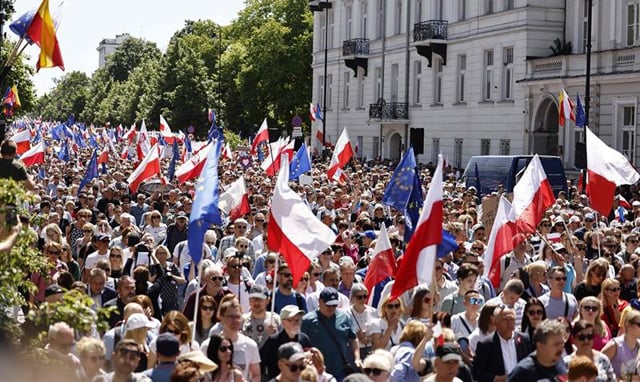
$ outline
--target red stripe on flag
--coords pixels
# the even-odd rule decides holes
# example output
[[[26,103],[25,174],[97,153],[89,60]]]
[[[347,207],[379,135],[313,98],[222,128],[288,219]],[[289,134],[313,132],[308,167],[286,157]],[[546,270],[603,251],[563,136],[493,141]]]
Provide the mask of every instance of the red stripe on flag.
[[[617,185],[594,171],[588,170],[587,172],[588,180],[586,188],[592,208],[602,215],[607,217],[611,210],[613,202],[616,186]]]
[[[291,271],[293,278],[293,285],[296,285],[302,277],[305,271],[309,268],[311,261],[294,243],[292,243],[278,224],[276,219],[270,219],[268,226],[268,239],[267,243],[269,248],[279,248],[280,253],[283,255]]]

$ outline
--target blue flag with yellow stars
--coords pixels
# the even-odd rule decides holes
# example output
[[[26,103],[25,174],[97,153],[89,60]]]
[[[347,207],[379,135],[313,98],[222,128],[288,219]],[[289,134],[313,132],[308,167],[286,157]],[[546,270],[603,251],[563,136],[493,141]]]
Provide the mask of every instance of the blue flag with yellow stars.
[[[302,143],[296,154],[293,158],[290,164],[290,169],[289,180],[296,180],[303,174],[311,170],[311,161],[308,153],[306,144]]]

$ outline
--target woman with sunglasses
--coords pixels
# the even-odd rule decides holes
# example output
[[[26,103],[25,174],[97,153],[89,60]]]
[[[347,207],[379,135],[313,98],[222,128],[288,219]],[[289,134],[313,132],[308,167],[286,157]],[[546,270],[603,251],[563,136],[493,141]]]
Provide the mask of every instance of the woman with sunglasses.
[[[602,353],[608,357],[613,367],[615,373],[618,378],[625,378],[636,373],[637,369],[636,364],[640,348],[640,311],[633,310],[627,313],[623,322],[624,330],[624,334],[614,338],[605,345],[602,349]]]
[[[577,284],[573,292],[576,299],[580,302],[584,297],[591,296],[597,297],[601,291],[601,284],[606,278],[609,268],[609,264],[606,259],[599,258],[591,261],[587,269],[585,276],[585,280]]]
[[[624,301],[619,298],[621,288],[618,280],[614,279],[605,279],[602,284],[602,289],[601,298],[603,310],[602,319],[608,327],[613,337],[618,335],[620,319],[622,315],[622,311],[628,306],[628,302]]]
[[[595,336],[595,326],[591,323],[585,320],[578,320],[573,326],[571,333],[571,337],[576,350],[571,354],[564,357],[565,364],[569,364],[574,357],[579,356],[585,356],[591,360],[598,368],[598,375],[594,382],[600,382],[615,381],[616,377],[610,360],[602,353],[592,348]]]
[[[525,266],[525,270],[529,276],[529,286],[525,290],[530,297],[539,297],[550,291],[549,288],[546,284],[547,280],[547,274],[546,276],[548,265],[543,261],[536,261]],[[545,249],[548,248],[545,244]]]
[[[90,337],[83,337],[76,343],[76,350],[84,372],[85,380],[90,381],[96,376],[105,374],[105,371],[101,369],[104,365],[105,357],[105,347],[102,340]]]
[[[196,322],[196,326],[193,325],[193,321],[189,323],[191,330],[195,332],[195,338],[196,342],[201,343],[209,337],[210,329],[214,326],[215,322],[214,318],[216,307],[216,303],[213,297],[206,295],[201,295],[199,301],[199,310]]]
[[[244,382],[245,380],[241,371],[234,367],[232,360],[233,360],[233,345],[230,340],[214,333],[210,338],[207,350],[207,357],[212,361],[218,365],[218,369],[212,372],[210,377],[212,382]]]
[[[356,325],[356,333],[358,337],[360,348],[360,354],[361,358],[365,357],[371,350],[371,337],[368,328],[369,323],[378,318],[378,315],[376,309],[366,304],[369,296],[367,288],[365,287],[363,283],[354,283],[350,291],[351,301],[351,307],[350,312]]]
[[[72,275],[75,281],[81,280],[81,275],[80,266],[78,262],[72,257],[71,253],[71,249],[69,245],[65,241],[62,245],[60,257],[60,260],[66,264],[69,271]]]
[[[585,298],[580,302],[579,307],[578,316],[576,317],[576,321],[580,320],[584,320],[594,325],[594,335],[593,348],[596,350],[601,350],[612,338],[610,330],[608,326],[601,320],[602,312],[602,306],[601,302],[598,298],[591,296]]]
[[[535,297],[530,297],[525,305],[523,318],[521,326],[521,331],[528,334],[531,340],[536,327],[543,321],[547,318],[545,309],[543,303]]]
[[[381,318],[372,321],[368,331],[371,333],[371,338],[373,349],[384,349],[388,350],[400,343],[400,339],[403,331],[404,324],[402,320],[402,316],[404,309],[401,299],[396,299],[390,300],[388,296],[381,304]]]
[[[415,288],[414,293],[411,311],[409,315],[409,320],[417,320],[425,324],[429,324],[432,321],[435,302],[427,284],[420,284]]]
[[[84,263],[87,256],[92,253],[98,249],[93,245],[93,237],[95,230],[95,226],[90,223],[84,223],[80,232],[84,235],[75,240],[72,249],[75,255],[73,257],[77,259],[81,269],[84,268]]]
[[[393,367],[393,355],[386,350],[378,349],[366,357],[363,362],[363,372],[372,382],[388,382],[390,379],[390,374]]]

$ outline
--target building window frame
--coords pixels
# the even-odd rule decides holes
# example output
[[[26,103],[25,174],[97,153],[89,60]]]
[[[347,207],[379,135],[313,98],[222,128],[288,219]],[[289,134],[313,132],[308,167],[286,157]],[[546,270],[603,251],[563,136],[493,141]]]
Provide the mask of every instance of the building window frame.
[[[414,105],[421,105],[421,96],[422,86],[421,82],[422,74],[422,60],[415,60],[413,68],[413,101]]]
[[[510,152],[510,146],[511,140],[507,139],[501,139],[500,142],[500,155],[511,155]]]
[[[625,17],[625,38],[626,46],[634,46],[640,44],[640,0],[626,0]],[[586,42],[586,35],[584,39]],[[586,9],[586,3],[585,6]]]
[[[361,23],[360,27],[361,33],[361,37],[366,39],[368,36],[368,3],[366,0],[362,0],[364,1],[361,1]]]
[[[504,100],[513,100],[514,79],[513,75],[514,69],[514,47],[504,47],[503,50],[503,92],[502,96]]]
[[[459,103],[466,103],[465,92],[465,86],[467,62],[467,54],[463,54],[458,56],[457,69],[458,69],[457,82],[456,101]]]
[[[464,150],[464,142],[463,138],[455,138],[454,141],[454,149],[453,166],[457,168],[462,168],[462,158]]]
[[[614,123],[613,146],[624,155],[631,163],[636,164],[637,128],[637,116],[638,110],[636,97],[630,97],[626,98],[621,98],[614,100]]]
[[[490,155],[491,153],[491,139],[481,139],[480,146],[480,155]]]
[[[484,68],[483,71],[483,78],[482,97],[483,101],[493,101],[494,71],[494,49],[484,50],[483,59]]]
[[[442,105],[443,76],[443,70],[442,59],[439,57],[433,57],[433,71],[433,105]]]
[[[432,148],[431,159],[432,163],[438,163],[438,156],[440,153],[440,138],[432,138]]]

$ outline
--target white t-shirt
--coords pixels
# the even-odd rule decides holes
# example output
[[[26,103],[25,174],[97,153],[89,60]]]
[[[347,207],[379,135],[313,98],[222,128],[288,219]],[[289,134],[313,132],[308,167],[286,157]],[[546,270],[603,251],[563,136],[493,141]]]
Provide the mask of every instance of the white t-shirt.
[[[456,336],[456,339],[463,338],[469,338],[469,337],[477,327],[477,319],[475,323],[470,322],[465,316],[465,312],[464,312],[453,315],[451,318],[451,330],[453,330]]]
[[[96,251],[88,255],[85,261],[84,268],[90,270],[94,268],[98,261],[103,259],[109,261],[109,253],[108,251],[105,255],[101,255]]]
[[[258,348],[256,342],[246,335],[239,333],[237,340],[233,342],[233,364],[241,370],[242,370],[245,380],[250,381],[250,375],[249,368],[251,364],[260,364],[261,361]]]
[[[376,333],[383,334],[388,327],[388,322],[384,319],[381,318],[372,320],[368,326],[368,333],[372,334]],[[396,329],[391,335],[389,340],[386,345],[385,349],[390,350],[394,346],[398,345],[400,342],[399,340],[403,331],[404,324],[401,319]]]

